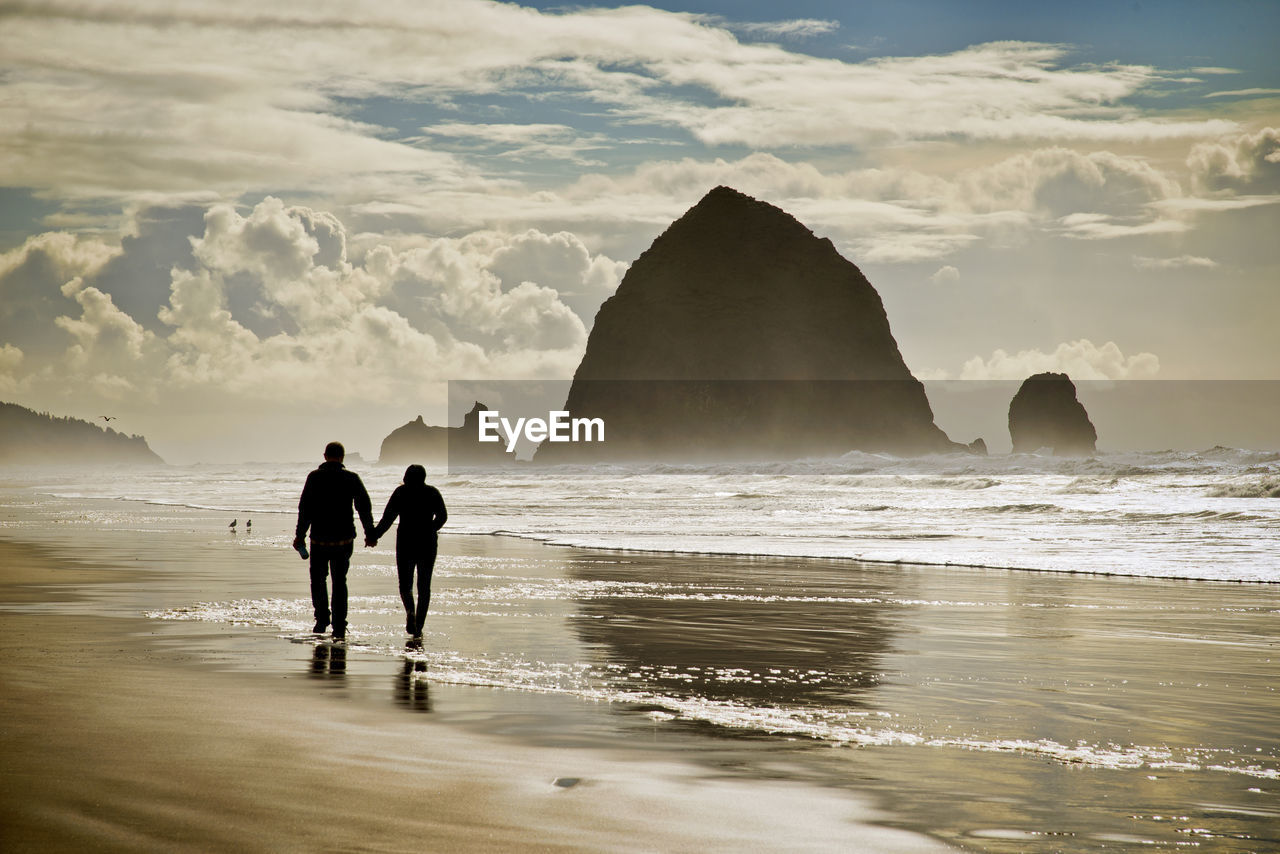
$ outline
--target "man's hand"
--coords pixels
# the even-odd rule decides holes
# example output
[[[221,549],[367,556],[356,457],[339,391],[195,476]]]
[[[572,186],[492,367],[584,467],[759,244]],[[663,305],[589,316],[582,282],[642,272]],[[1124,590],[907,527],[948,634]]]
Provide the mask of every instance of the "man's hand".
[[[365,547],[370,548],[376,547],[378,541],[376,537],[365,536]]]
[[[292,544],[292,548],[296,550],[300,549],[304,542],[302,537],[295,537]]]

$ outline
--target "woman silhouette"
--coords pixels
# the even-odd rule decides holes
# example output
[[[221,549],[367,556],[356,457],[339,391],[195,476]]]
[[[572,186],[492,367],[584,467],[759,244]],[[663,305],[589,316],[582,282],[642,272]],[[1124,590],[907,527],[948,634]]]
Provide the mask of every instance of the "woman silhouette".
[[[430,599],[430,585],[437,549],[437,531],[447,522],[447,511],[441,495],[435,487],[426,484],[426,473],[423,465],[413,464],[406,469],[402,484],[394,491],[374,532],[375,543],[399,516],[396,543],[396,558],[400,595],[406,611],[406,632],[416,638],[422,635]],[[417,599],[416,606],[413,592],[415,568],[417,572]]]

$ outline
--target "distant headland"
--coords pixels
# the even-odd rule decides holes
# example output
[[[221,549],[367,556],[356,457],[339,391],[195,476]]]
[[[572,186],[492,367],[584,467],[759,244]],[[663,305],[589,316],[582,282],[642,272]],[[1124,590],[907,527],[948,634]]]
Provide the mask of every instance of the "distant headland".
[[[75,418],[54,416],[47,413],[39,413],[16,404],[0,402],[0,464],[35,465],[64,464],[164,464],[163,460],[152,451],[142,436],[128,435]]]

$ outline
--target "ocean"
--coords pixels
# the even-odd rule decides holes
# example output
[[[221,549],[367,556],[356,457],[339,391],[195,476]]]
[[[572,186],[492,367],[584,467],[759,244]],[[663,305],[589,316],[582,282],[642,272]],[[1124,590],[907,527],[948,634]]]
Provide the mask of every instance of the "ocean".
[[[855,452],[838,459],[755,465],[531,466],[492,471],[462,468],[428,473],[451,507],[450,534],[506,534],[559,545],[658,552],[855,559],[870,562],[1033,570],[1218,581],[1280,582],[1280,458],[1280,454],[1217,447],[1201,452],[1164,451],[1075,458],[1029,455],[946,455],[907,459]],[[265,519],[295,514],[299,485],[310,465],[252,464],[115,469],[109,478],[87,483],[80,472],[30,471],[34,489],[62,499],[99,498],[157,506],[169,505]],[[379,510],[402,476],[401,467],[357,466]]]
[[[1276,850],[1280,845],[1280,656],[1275,631],[1280,604],[1280,453],[1214,448],[1201,452],[1124,453],[1079,460],[1029,455],[900,458],[858,453],[831,460],[766,465],[537,467],[428,471],[449,506],[424,644],[406,648],[390,536],[375,550],[358,549],[352,571],[352,627],[340,657],[349,671],[358,657],[404,663],[405,691],[428,691],[437,716],[463,725],[503,713],[503,730],[548,743],[678,741],[709,762],[723,761],[724,740],[744,745],[732,758],[762,774],[874,789],[900,809],[889,821],[983,850],[1056,850],[1150,845],[1208,850]],[[304,568],[289,547],[298,493],[309,463],[113,468],[107,476],[35,468],[6,470],[7,535],[46,543],[73,535],[109,552],[114,531],[197,544],[189,553],[147,555],[173,576],[210,560],[197,585],[170,583],[137,608],[160,628],[207,624],[315,650],[315,667],[332,667],[337,647],[313,637]],[[379,514],[403,470],[356,463]],[[236,567],[238,583],[218,580],[223,565]]]

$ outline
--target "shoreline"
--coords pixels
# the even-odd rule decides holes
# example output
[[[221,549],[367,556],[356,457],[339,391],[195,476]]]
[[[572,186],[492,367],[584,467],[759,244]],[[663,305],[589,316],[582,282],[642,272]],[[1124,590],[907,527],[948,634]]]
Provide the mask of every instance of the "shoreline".
[[[481,536],[504,537],[533,542],[550,547],[609,553],[746,560],[785,560],[790,559],[848,564],[866,564],[881,567],[920,567],[939,570],[958,569],[1053,576],[1098,578],[1131,581],[1180,582],[1189,584],[1262,585],[1280,585],[1280,580],[1205,578],[1170,575],[1135,575],[1097,570],[1050,569],[982,564],[930,562],[926,560],[894,560],[849,556],[796,553],[704,551],[593,545],[555,541],[556,535],[524,534],[503,530],[487,532],[449,532],[453,536]]]

